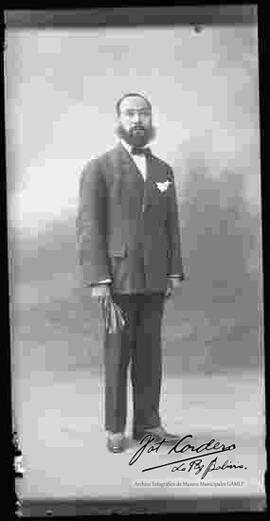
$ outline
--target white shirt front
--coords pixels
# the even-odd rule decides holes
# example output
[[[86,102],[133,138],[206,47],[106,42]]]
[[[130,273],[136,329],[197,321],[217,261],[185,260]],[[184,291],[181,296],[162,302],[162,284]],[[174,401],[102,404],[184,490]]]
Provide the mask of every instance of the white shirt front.
[[[146,178],[147,172],[146,158],[144,154],[138,155],[131,154],[131,151],[132,147],[123,140],[121,139],[120,141],[121,143],[130,155],[132,159],[135,163],[142,176],[145,182]]]

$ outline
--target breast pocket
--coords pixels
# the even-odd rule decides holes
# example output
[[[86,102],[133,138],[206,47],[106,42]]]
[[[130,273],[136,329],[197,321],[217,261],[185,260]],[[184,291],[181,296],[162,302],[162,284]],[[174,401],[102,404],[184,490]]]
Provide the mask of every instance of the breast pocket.
[[[155,221],[157,225],[161,223],[165,222],[166,218],[167,210],[167,197],[165,193],[159,193],[158,189],[156,189],[155,192],[152,197],[149,206],[148,204],[147,214]]]

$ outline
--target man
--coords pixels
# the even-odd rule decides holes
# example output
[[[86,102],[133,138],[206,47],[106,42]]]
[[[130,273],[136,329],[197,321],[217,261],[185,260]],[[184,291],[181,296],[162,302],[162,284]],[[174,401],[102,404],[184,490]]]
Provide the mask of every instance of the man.
[[[175,443],[179,437],[164,431],[159,414],[161,375],[161,324],[165,297],[169,297],[184,278],[181,255],[176,194],[173,173],[169,165],[154,156],[146,145],[154,138],[155,131],[152,122],[152,108],[150,103],[142,94],[130,93],[123,96],[117,103],[116,108],[118,144],[111,150],[88,163],[82,171],[79,206],[77,222],[78,248],[84,283],[92,288],[92,296],[98,298],[110,296],[122,311],[125,321],[124,330],[113,333],[105,332],[104,347],[105,381],[105,428],[108,434],[107,445],[110,451],[115,453],[124,451],[127,396],[127,370],[130,361],[133,392],[133,438],[140,441],[146,434],[152,434],[157,442],[165,437],[166,443]]]

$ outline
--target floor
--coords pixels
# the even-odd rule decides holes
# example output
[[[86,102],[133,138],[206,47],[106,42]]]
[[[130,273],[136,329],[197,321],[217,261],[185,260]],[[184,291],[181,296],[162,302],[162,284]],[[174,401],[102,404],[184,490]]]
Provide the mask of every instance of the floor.
[[[163,331],[164,364],[161,414],[164,425],[181,438],[190,435],[183,444],[189,443],[195,447],[214,439],[227,447],[235,444],[235,449],[219,455],[205,452],[203,458],[187,461],[184,468],[172,463],[180,459],[195,456],[191,449],[180,455],[168,453],[168,448],[161,446],[158,452],[145,450],[134,464],[130,464],[141,447],[130,438],[132,417],[129,413],[127,425],[127,447],[124,453],[116,455],[107,452],[103,425],[103,403],[104,399],[100,309],[92,303],[88,293],[71,292],[66,276],[61,283],[54,278],[49,285],[47,280],[39,284],[37,295],[30,292],[29,285],[17,288],[12,334],[13,407],[16,427],[20,435],[23,454],[24,476],[16,480],[17,494],[23,502],[23,515],[31,516],[66,515],[120,512],[145,512],[260,511],[265,509],[264,475],[266,467],[264,420],[264,391],[262,337],[256,310],[256,299],[245,298],[238,303],[217,303],[199,310],[194,306],[187,310],[187,297],[167,303]],[[203,477],[207,467],[216,458],[215,465],[224,468],[210,471]],[[129,387],[129,410],[132,411],[131,391]],[[60,287],[68,293],[59,298]],[[246,468],[228,468],[228,465],[242,466]]]
[[[39,515],[51,509],[55,511],[55,505],[63,501],[72,503],[77,500],[138,500],[142,499],[171,501],[192,498],[209,500],[210,508],[215,498],[227,498],[231,501],[235,498],[255,498],[255,510],[264,509],[264,474],[266,463],[264,444],[264,425],[262,408],[264,391],[262,379],[258,373],[201,375],[197,374],[185,374],[164,379],[161,407],[162,418],[168,430],[179,433],[179,438],[188,435],[193,436],[182,442],[181,448],[188,442],[196,446],[214,439],[228,446],[235,444],[237,448],[217,456],[216,466],[222,466],[227,459],[227,464],[242,465],[246,468],[215,470],[202,477],[208,464],[215,456],[207,455],[203,460],[204,468],[198,471],[187,462],[184,470],[172,464],[143,472],[144,469],[166,464],[193,455],[191,450],[186,454],[168,454],[168,448],[160,447],[159,452],[142,453],[135,463],[130,464],[131,459],[141,446],[133,442],[130,436],[131,428],[131,418],[129,414],[127,429],[127,448],[124,453],[116,455],[107,452],[105,435],[102,427],[103,417],[103,374],[101,366],[92,371],[88,368],[65,371],[34,371],[26,378],[18,378],[16,390],[18,429],[20,433],[23,451],[24,477],[17,480],[17,490],[23,500],[23,512],[29,515],[32,505],[39,503]],[[129,387],[129,403],[131,409],[131,391]]]

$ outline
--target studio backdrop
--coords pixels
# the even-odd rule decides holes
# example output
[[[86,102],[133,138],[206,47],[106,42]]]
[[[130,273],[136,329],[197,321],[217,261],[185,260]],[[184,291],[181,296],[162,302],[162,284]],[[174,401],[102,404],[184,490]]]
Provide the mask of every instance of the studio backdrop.
[[[173,24],[131,24],[128,17],[117,25],[73,23],[59,26],[48,23],[33,26],[21,23],[10,12],[6,36],[5,83],[7,167],[7,184],[14,422],[23,439],[27,467],[45,465],[45,457],[41,460],[41,439],[48,452],[58,435],[52,427],[65,416],[70,424],[72,414],[64,397],[69,373],[78,389],[79,381],[94,381],[99,410],[95,417],[87,400],[88,389],[80,395],[86,405],[84,427],[91,417],[91,433],[102,420],[102,326],[99,304],[91,300],[89,290],[81,286],[78,265],[75,222],[78,202],[80,173],[86,162],[108,150],[115,144],[115,103],[126,92],[140,92],[151,100],[157,133],[151,147],[154,153],[173,167],[178,197],[182,252],[186,279],[174,298],[167,301],[162,332],[164,359],[164,415],[171,424],[184,416],[185,431],[195,424],[210,433],[214,412],[221,419],[225,413],[224,430],[230,414],[239,415],[248,432],[263,433],[263,342],[262,260],[259,123],[258,40],[256,21],[238,24],[231,23]],[[45,471],[29,471],[27,494],[32,497],[44,490],[52,496],[56,481],[50,481]],[[94,494],[102,495],[105,475],[97,482]],[[200,386],[216,379],[215,394]],[[262,490],[263,483],[254,478],[252,492]],[[213,394],[219,397],[223,406],[213,403]],[[230,389],[230,381],[236,381],[234,394]],[[58,485],[71,490],[63,480]],[[44,485],[37,487],[39,478]]]

